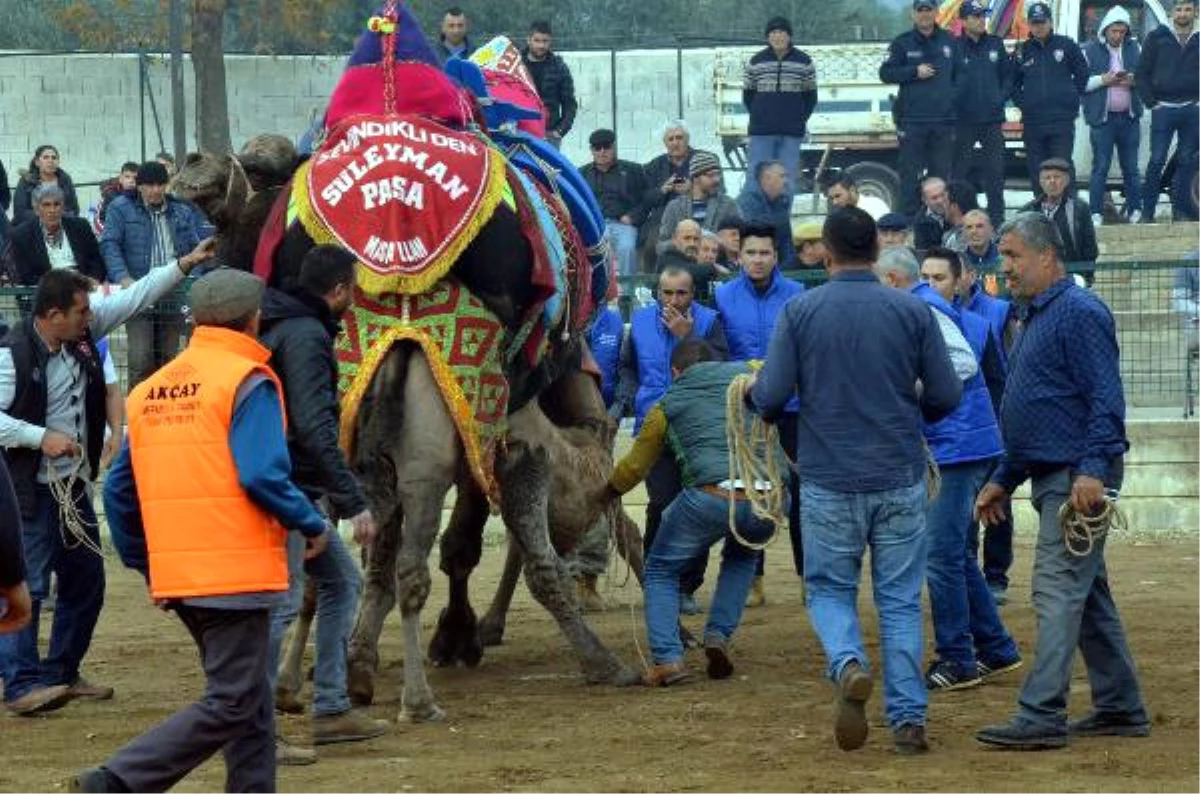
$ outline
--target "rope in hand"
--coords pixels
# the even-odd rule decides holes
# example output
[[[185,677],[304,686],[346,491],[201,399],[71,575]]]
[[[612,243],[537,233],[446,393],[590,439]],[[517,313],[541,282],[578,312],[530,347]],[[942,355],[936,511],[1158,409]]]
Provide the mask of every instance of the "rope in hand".
[[[1117,504],[1117,497],[1105,494],[1104,505],[1093,515],[1082,514],[1072,506],[1069,500],[1064,502],[1058,512],[1058,521],[1064,533],[1065,544],[1068,552],[1077,557],[1087,556],[1099,541],[1111,531],[1124,532],[1128,527],[1127,517]]]
[[[745,387],[753,378],[748,374],[737,375],[726,391],[726,436],[729,453],[729,477],[730,487],[740,479],[754,515],[773,524],[772,534],[763,543],[754,543],[741,536],[736,525],[736,502],[731,491],[728,501],[729,529],[734,538],[743,546],[754,551],[763,550],[775,540],[780,529],[788,520],[785,508],[786,489],[775,450],[778,446],[778,428],[747,411],[743,398]],[[759,490],[756,486],[761,483],[769,483],[769,489]]]
[[[65,549],[71,550],[79,546],[85,547],[99,556],[103,556],[103,551],[98,542],[87,533],[87,523],[78,505],[78,498],[90,499],[88,485],[82,481],[76,468],[69,476],[49,480],[48,487],[57,505],[59,514],[59,527]],[[80,496],[76,495],[77,487],[82,483]]]

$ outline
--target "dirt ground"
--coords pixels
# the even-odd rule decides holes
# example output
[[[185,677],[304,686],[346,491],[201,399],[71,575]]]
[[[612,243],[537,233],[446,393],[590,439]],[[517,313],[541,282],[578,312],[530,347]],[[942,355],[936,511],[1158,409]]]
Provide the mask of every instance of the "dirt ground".
[[[822,653],[803,612],[786,542],[768,553],[767,606],[747,611],[734,651],[737,669],[731,681],[711,682],[703,677],[703,656],[694,651],[695,683],[663,690],[587,687],[554,624],[521,586],[504,646],[489,650],[479,669],[432,670],[431,682],[447,715],[446,722],[401,728],[377,741],[322,749],[318,765],[280,769],[280,791],[854,791],[863,790],[1196,791],[1198,784],[1197,541],[1191,538],[1150,542],[1114,541],[1107,558],[1154,724],[1151,739],[1083,739],[1062,752],[1011,753],[983,750],[971,737],[976,727],[1005,718],[1014,708],[1020,673],[976,689],[932,696],[929,718],[930,754],[902,759],[892,753],[878,689],[869,706],[872,732],[866,748],[853,754],[837,751],[831,737],[832,693],[821,677]],[[108,703],[76,704],[39,719],[0,718],[0,790],[9,791],[61,790],[70,771],[100,762],[121,744],[194,698],[202,682],[191,641],[177,620],[150,607],[140,580],[111,560],[107,602],[85,671],[94,680],[116,686],[117,698]],[[645,649],[637,588],[615,573],[604,591],[615,607],[593,619],[602,637],[632,664]],[[1028,654],[1034,620],[1029,603],[1030,546],[1020,540],[1011,601],[1002,615]],[[393,718],[398,709],[402,648],[395,614],[386,628],[375,716]],[[501,568],[503,548],[487,548],[476,594],[482,613]],[[221,790],[224,769],[219,758],[203,766],[177,788],[182,791]],[[1079,663],[1073,682],[1072,715],[1088,709],[1088,684]],[[435,573],[435,589],[424,618],[429,627],[444,599],[444,578]],[[295,716],[281,721],[284,734],[302,737],[308,721]],[[873,620],[866,619],[870,652],[879,658]],[[706,601],[716,569],[715,556],[700,600]]]

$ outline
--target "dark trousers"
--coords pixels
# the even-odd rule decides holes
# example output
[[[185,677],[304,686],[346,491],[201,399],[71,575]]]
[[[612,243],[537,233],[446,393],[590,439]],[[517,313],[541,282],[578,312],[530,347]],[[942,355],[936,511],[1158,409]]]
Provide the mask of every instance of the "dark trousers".
[[[804,577],[804,558],[800,520],[799,476],[790,467],[786,475],[790,494],[789,518],[789,533],[795,570],[798,576]],[[795,463],[797,448],[797,414],[787,413],[782,415],[777,424],[781,446],[790,462]],[[765,552],[759,552],[756,575],[761,577],[764,573]]]
[[[1073,121],[1025,125],[1023,129],[1023,138],[1030,178],[1031,189],[1035,196],[1041,195],[1039,183],[1039,174],[1041,163],[1050,158],[1062,158],[1072,163],[1072,172],[1070,176],[1070,185],[1074,184],[1073,154],[1075,126]],[[1068,187],[1069,192],[1073,194],[1073,187]]]
[[[105,767],[132,791],[165,792],[219,750],[223,752],[226,768],[226,792],[274,792],[276,787],[275,734],[272,693],[268,684],[269,610],[226,610],[179,605],[175,610],[197,643],[206,679],[204,696],[120,749]]]
[[[22,539],[32,605],[32,620],[23,630],[0,635],[0,675],[4,680],[4,697],[10,703],[37,687],[73,683],[79,676],[80,665],[88,650],[103,603],[105,582],[103,558],[61,529],[58,506],[47,485],[36,484],[34,514],[24,518]],[[40,658],[38,642],[40,607],[47,595],[52,570],[58,581],[58,593],[46,656]],[[99,534],[90,499],[82,483],[77,483],[74,495],[75,505],[85,526],[85,533],[93,543],[99,544]],[[0,521],[9,521],[9,516],[0,516]]]
[[[898,165],[902,198],[902,212],[912,219],[921,208],[919,182],[924,175],[934,175],[945,178],[949,178],[954,152],[953,126],[945,123],[917,123],[907,122],[901,124],[898,134],[899,146]]]
[[[1143,191],[1144,217],[1149,221],[1153,221],[1161,189],[1162,172],[1167,162],[1171,140],[1177,137],[1177,150],[1176,169],[1172,187],[1173,218],[1182,219],[1181,197],[1190,189],[1190,179],[1195,170],[1192,164],[1200,144],[1200,111],[1194,106],[1170,108],[1160,106],[1151,111],[1151,141],[1150,154]]]
[[[682,490],[681,478],[677,463],[670,451],[665,448],[647,475],[645,481],[648,498],[643,541],[644,554],[648,555],[652,546],[662,519],[663,513]],[[697,558],[685,568],[680,578],[680,588],[683,593],[692,594],[699,588],[703,581],[708,559],[706,554]]]
[[[978,181],[973,183],[978,191],[981,187],[987,198],[987,211],[994,227],[999,228],[1005,220],[1004,178],[1005,144],[1000,123],[959,125],[955,128],[952,179],[967,180],[973,166],[977,166]],[[981,147],[977,155],[974,149],[976,142]]]

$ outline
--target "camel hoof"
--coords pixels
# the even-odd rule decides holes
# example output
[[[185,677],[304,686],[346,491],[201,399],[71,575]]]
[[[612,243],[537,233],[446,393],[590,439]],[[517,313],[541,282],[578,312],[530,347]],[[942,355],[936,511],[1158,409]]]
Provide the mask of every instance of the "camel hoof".
[[[483,650],[475,617],[473,612],[459,613],[456,619],[449,618],[447,610],[443,610],[438,622],[436,632],[430,644],[429,657],[434,667],[453,667],[459,662],[470,668],[477,667],[483,657]]]
[[[445,711],[435,704],[430,704],[429,706],[416,710],[411,710],[406,707],[399,714],[396,721],[401,724],[410,725],[422,723],[435,723],[444,721],[446,717]]]
[[[505,622],[492,620],[486,617],[479,623],[478,630],[478,638],[483,647],[496,647],[502,645],[505,628]]]
[[[275,711],[288,714],[299,714],[303,713],[305,709],[305,705],[300,699],[297,692],[289,689],[280,688],[276,688],[275,693]]]
[[[630,668],[622,667],[612,676],[611,685],[618,687],[623,687],[642,686],[642,675],[638,672]]]

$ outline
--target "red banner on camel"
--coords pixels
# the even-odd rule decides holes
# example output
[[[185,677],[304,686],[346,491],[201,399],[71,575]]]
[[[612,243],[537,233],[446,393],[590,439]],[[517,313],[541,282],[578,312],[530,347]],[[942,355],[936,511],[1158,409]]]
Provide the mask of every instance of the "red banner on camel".
[[[360,272],[360,286],[370,294],[423,292],[444,275],[490,217],[503,192],[505,166],[502,157],[474,135],[450,129],[418,116],[354,116],[339,124],[308,164],[299,201],[301,219],[317,241],[336,241],[356,255],[364,268]]]

